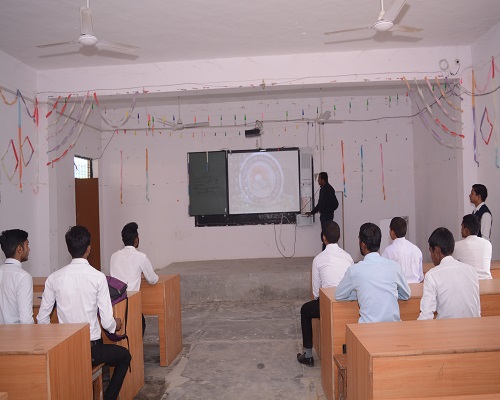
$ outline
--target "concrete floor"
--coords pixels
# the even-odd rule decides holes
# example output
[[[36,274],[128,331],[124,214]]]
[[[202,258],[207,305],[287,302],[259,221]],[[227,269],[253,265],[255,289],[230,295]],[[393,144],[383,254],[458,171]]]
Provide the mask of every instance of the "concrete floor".
[[[312,369],[296,362],[296,353],[301,352],[300,307],[305,300],[271,300],[244,302],[212,302],[182,305],[183,351],[169,367],[159,367],[159,347],[157,333],[157,318],[146,316],[147,326],[144,341],[145,367],[145,385],[135,399],[199,400],[204,399],[230,400],[263,399],[310,400],[325,399],[321,385],[320,363],[315,354],[315,365]]]

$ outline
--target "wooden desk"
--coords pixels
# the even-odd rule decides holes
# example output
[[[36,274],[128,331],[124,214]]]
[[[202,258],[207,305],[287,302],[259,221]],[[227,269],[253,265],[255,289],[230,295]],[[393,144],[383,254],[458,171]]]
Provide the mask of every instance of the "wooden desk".
[[[43,292],[43,291],[45,287],[45,282],[47,278],[48,277],[33,277],[33,291],[36,292]]]
[[[321,370],[322,384],[327,400],[333,400],[338,387],[335,383],[337,371],[333,361],[333,354],[343,353],[343,346],[346,342],[346,325],[359,322],[359,307],[357,301],[343,301],[339,302],[335,300],[335,288],[328,288],[320,290],[320,313],[321,335]],[[481,316],[500,316],[500,280],[495,278],[490,280],[480,280]],[[416,320],[420,313],[420,302],[423,291],[423,283],[409,284],[412,293],[410,299],[406,301],[398,301],[400,309],[400,316],[403,321]]]
[[[90,333],[89,324],[75,324],[17,325],[0,325],[0,388],[8,393],[9,400],[55,400],[78,399],[87,400],[92,398],[92,373],[90,347]]]
[[[8,400],[8,393],[4,392],[0,392],[0,400]]]
[[[42,292],[34,292],[33,295],[33,317],[36,325],[37,320],[36,318],[39,312],[40,307],[41,303]],[[50,322],[56,324],[54,323],[58,323],[57,312],[57,310],[55,306],[50,316]]]
[[[131,366],[131,370],[128,371],[120,391],[120,400],[132,400],[144,385],[144,359],[142,333],[142,319],[141,315],[142,305],[140,292],[128,292],[128,313],[127,334],[129,338],[129,350],[132,357]],[[120,318],[124,324],[125,318],[126,300],[121,302],[113,306],[113,313],[116,318]],[[123,340],[119,342],[111,342],[103,332],[102,336],[105,344],[116,344],[127,348],[127,341]],[[121,330],[116,333],[120,334],[124,334],[124,325]]]
[[[142,313],[145,315],[154,315],[158,317],[158,324],[160,351],[160,366],[167,366],[175,359],[182,349],[182,331],[181,312],[180,289],[180,274],[173,275],[159,275],[159,281],[154,285],[150,285],[143,279],[141,283],[142,305]]]
[[[494,279],[499,278],[500,278],[500,260],[492,260],[491,263],[490,270],[491,274]],[[434,263],[425,263],[424,262],[423,267],[424,274],[428,272],[428,270],[429,270],[434,267]]]
[[[500,369],[496,368],[500,363],[500,317],[477,318],[397,322],[366,324],[348,324],[347,329],[347,345],[348,397],[354,399],[414,399],[419,397],[488,394],[493,398],[500,398]]]

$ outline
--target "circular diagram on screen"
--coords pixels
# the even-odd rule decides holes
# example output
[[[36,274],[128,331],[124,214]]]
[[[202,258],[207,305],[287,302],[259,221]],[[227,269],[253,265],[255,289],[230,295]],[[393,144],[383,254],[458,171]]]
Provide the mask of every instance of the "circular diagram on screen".
[[[242,194],[250,202],[258,204],[272,203],[282,195],[284,181],[281,167],[274,157],[268,154],[262,153],[254,155],[246,160],[241,167],[240,172],[239,186]]]

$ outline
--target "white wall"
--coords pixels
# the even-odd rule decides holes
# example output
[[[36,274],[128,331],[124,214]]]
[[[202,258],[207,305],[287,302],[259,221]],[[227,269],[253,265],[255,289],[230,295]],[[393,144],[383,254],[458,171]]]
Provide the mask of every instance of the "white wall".
[[[347,112],[343,117],[388,116],[396,112],[393,101],[388,111],[387,91],[372,93],[371,82],[392,82],[404,75],[411,79],[440,75],[439,60],[461,58],[463,69],[459,75],[467,86],[467,67],[471,64],[469,47],[424,49],[407,49],[329,54],[315,54],[181,62],[148,65],[45,71],[37,72],[36,83],[40,98],[59,93],[84,93],[98,89],[98,94],[123,94],[138,91],[181,93],[185,90],[216,88],[249,90],[265,81],[267,90],[295,85],[302,89],[309,84],[335,84],[338,94],[325,96],[324,108],[339,102],[338,113]],[[141,247],[150,254],[156,267],[162,267],[173,261],[193,259],[263,257],[278,257],[272,227],[194,228],[193,219],[187,216],[187,193],[186,152],[216,150],[222,147],[237,149],[256,146],[253,142],[232,135],[197,138],[183,136],[132,134],[128,131],[114,136],[100,164],[102,251],[104,267],[111,253],[121,245],[119,233],[123,224],[135,219],[141,227]],[[358,250],[355,244],[359,225],[367,220],[376,221],[396,215],[410,215],[410,221],[428,217],[425,204],[431,203],[425,195],[426,179],[440,177],[445,191],[456,195],[452,207],[464,208],[468,183],[461,182],[474,175],[465,171],[471,149],[466,135],[463,151],[450,153],[428,137],[421,141],[420,133],[428,134],[418,123],[407,120],[384,119],[371,122],[352,122],[325,126],[323,144],[311,142],[316,135],[307,135],[302,127],[293,135],[280,124],[267,124],[262,147],[314,145],[315,149],[315,170],[327,170],[337,191],[342,189],[340,140],[344,141],[347,192],[345,212],[346,246],[356,259]],[[46,194],[30,201],[34,220],[40,221],[41,228],[32,223],[37,234],[35,242],[45,243],[40,269],[45,274],[63,263],[66,256],[63,235],[74,219],[74,194],[71,158],[75,150],[52,168],[42,168],[49,159],[45,156],[47,121],[41,124],[38,138],[41,151],[40,176]],[[314,115],[323,95],[318,93],[307,100],[303,97],[264,104],[247,104],[250,112],[267,115],[290,113],[295,102],[298,110],[307,105]],[[242,116],[244,101],[253,102],[244,97],[206,105],[201,100],[190,105],[197,117],[206,107],[207,113]],[[295,255],[315,255],[319,250],[319,226],[298,229]],[[432,226],[411,224],[410,238],[422,247]],[[493,35],[476,45],[475,55],[483,46],[484,58],[498,48]],[[150,201],[145,200],[145,147],[150,151]],[[86,145],[84,150],[96,154],[103,150],[111,135],[103,132],[100,145]],[[361,178],[359,148],[363,143],[365,163],[363,203],[361,203]],[[383,146],[386,199],[383,199],[380,163],[380,142]],[[120,188],[120,150],[123,154],[124,205],[119,203]],[[290,226],[285,226],[283,239],[291,253],[294,234]],[[449,211],[443,203],[446,217],[442,224],[452,225],[461,211]],[[8,186],[2,192],[1,210],[3,214],[5,193],[15,198],[15,187]],[[465,132],[472,124],[469,108],[462,115]],[[11,67],[9,82],[13,87],[21,81]],[[367,97],[373,98],[368,110],[361,113],[363,103]],[[165,114],[176,114],[176,107],[170,102]],[[454,167],[463,169],[450,178],[442,172],[452,173]],[[422,151],[429,165],[419,165]],[[348,99],[356,106],[348,115]],[[249,233],[261,241],[248,242]],[[435,158],[443,162],[443,169],[434,164]],[[405,110],[410,114],[412,109],[405,99]],[[15,115],[6,114],[15,126]],[[90,128],[82,134],[94,134]],[[79,146],[76,153],[85,155]],[[13,198],[9,204],[20,203]],[[189,123],[189,116],[182,118]]]
[[[464,196],[469,194],[472,183],[482,183],[487,187],[488,191],[487,203],[493,215],[492,240],[493,248],[493,259],[500,259],[500,247],[494,245],[500,240],[500,224],[499,220],[500,214],[500,170],[498,164],[500,155],[498,145],[500,138],[499,120],[500,116],[500,91],[481,96],[498,88],[500,81],[499,71],[495,70],[495,79],[491,79],[492,56],[496,56],[495,65],[500,68],[500,61],[498,57],[500,53],[500,22],[471,47],[474,73],[479,90],[476,89],[476,120],[477,142],[477,156],[479,164],[477,168],[472,156],[467,160],[468,165],[472,165],[471,169],[477,171],[477,175],[468,176],[464,183]],[[490,120],[495,126],[490,142],[487,146],[481,137],[480,124],[485,108],[487,108]],[[483,133],[486,140],[491,129],[485,118],[483,125]],[[473,206],[466,206],[466,213],[471,212]],[[493,122],[496,115],[496,123]]]
[[[8,105],[0,99],[0,120],[2,120],[0,138],[0,158],[3,158],[3,163],[0,162],[0,230],[18,228],[28,231],[31,251],[29,260],[24,264],[24,268],[35,276],[49,269],[49,253],[48,228],[47,221],[43,216],[48,203],[48,189],[44,178],[42,162],[37,151],[29,161],[31,149],[27,141],[23,146],[26,165],[21,164],[10,181],[9,177],[15,165],[12,149],[9,144],[12,139],[19,157],[20,151],[18,124],[18,102],[12,105]],[[36,72],[9,56],[0,52],[0,85],[15,93],[19,89],[25,98],[27,107],[32,115],[35,107],[33,100],[36,92]],[[21,143],[28,137],[35,149],[39,149],[39,140],[35,124],[26,111],[25,105],[21,102],[20,110],[21,120]],[[2,92],[8,102],[15,101],[15,95],[3,90]],[[3,252],[0,252],[0,263],[5,259]],[[22,177],[18,171],[22,166]]]

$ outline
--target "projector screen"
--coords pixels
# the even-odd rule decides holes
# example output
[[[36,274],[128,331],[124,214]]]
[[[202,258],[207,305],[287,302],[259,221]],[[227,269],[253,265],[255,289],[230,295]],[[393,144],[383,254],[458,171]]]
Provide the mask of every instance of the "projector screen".
[[[286,212],[300,212],[300,186],[299,163],[299,153],[298,149],[283,150],[276,150],[233,152],[228,153],[228,180],[229,214],[275,213]]]

